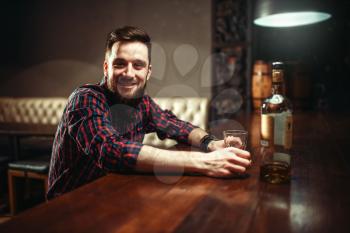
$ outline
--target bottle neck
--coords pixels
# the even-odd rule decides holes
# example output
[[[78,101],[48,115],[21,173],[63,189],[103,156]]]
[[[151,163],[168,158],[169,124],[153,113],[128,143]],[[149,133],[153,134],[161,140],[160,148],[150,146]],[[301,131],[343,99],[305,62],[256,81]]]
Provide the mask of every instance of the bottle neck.
[[[281,69],[276,69],[272,70],[272,93],[273,95],[278,94],[283,95],[285,94],[284,77],[284,71]]]
[[[272,93],[273,95],[280,94],[278,95],[283,95],[285,94],[283,82],[273,82],[272,85]]]

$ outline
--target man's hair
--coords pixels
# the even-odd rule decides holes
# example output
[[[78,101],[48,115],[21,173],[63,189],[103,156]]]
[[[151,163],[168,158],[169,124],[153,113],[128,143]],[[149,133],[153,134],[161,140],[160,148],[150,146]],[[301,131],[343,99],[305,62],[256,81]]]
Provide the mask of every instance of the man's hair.
[[[114,43],[119,42],[139,42],[143,43],[147,46],[148,50],[148,53],[149,65],[151,61],[151,39],[149,36],[143,29],[131,26],[124,26],[124,27],[116,29],[108,33],[106,43],[106,50],[105,52],[106,56],[109,54]]]

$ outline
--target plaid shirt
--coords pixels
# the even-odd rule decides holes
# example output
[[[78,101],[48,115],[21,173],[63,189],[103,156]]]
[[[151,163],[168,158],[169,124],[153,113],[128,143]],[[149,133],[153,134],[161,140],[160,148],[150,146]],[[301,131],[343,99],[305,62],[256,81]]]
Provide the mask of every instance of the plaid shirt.
[[[47,198],[49,199],[74,189],[82,185],[92,181],[104,175],[108,172],[119,171],[127,171],[131,170],[135,167],[140,149],[143,145],[142,142],[145,134],[155,131],[160,139],[169,138],[174,139],[181,143],[188,143],[188,134],[196,127],[189,123],[179,120],[171,111],[163,110],[148,96],[144,95],[140,101],[135,102],[135,104],[124,105],[102,84],[96,85],[85,85],[75,90],[70,96],[57,130],[54,141],[49,173],[49,187]]]

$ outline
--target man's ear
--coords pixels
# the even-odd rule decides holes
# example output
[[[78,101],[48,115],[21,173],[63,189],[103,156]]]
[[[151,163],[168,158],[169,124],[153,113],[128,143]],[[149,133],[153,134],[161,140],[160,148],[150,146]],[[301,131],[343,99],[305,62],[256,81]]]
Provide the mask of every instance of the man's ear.
[[[147,79],[147,81],[150,79],[152,71],[152,65],[149,65],[148,67],[148,71],[146,79]]]
[[[108,71],[108,64],[107,60],[104,60],[103,64],[103,68],[104,76],[107,77]]]

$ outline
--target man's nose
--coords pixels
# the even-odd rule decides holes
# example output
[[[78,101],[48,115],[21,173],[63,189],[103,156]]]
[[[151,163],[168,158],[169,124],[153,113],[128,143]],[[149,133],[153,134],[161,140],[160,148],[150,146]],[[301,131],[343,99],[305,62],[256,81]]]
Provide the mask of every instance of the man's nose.
[[[129,63],[126,68],[125,75],[128,76],[133,77],[134,75],[134,71],[133,64],[131,63]]]

